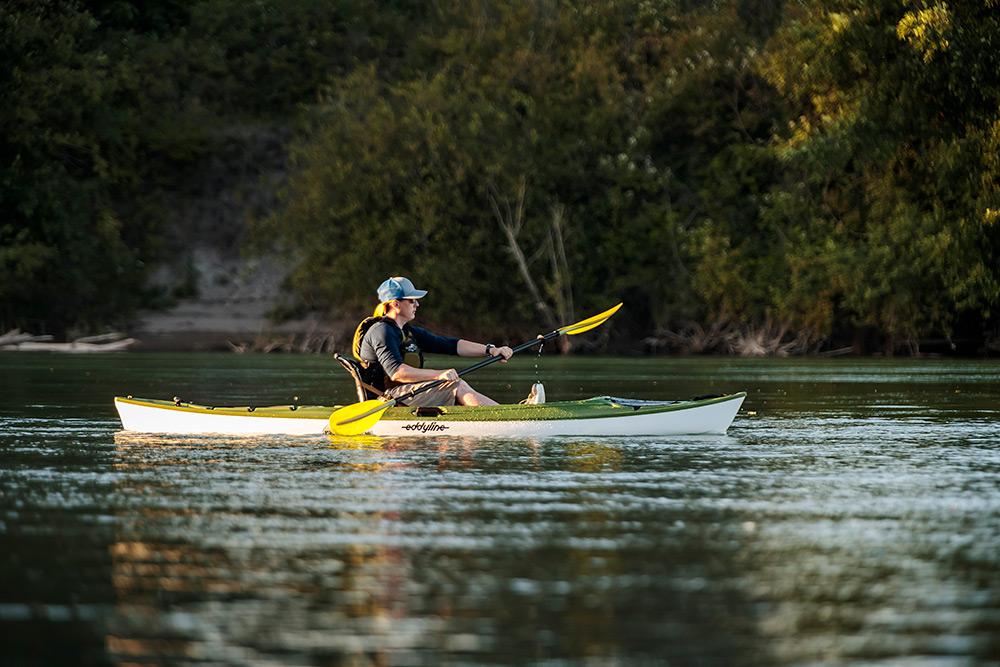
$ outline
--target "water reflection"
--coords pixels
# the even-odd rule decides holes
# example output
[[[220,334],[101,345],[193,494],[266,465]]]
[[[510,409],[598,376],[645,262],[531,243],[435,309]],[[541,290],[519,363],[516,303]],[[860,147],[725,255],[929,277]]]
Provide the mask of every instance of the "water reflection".
[[[345,450],[363,450],[361,449],[375,450],[380,449],[387,445],[391,444],[391,441],[381,437],[365,435],[349,436],[339,436],[332,434],[327,434],[326,437],[329,443],[330,449]]]
[[[576,443],[570,442],[565,445],[566,454],[573,469],[580,472],[596,472],[602,470],[620,470],[624,457],[619,448],[596,442]]]
[[[629,452],[624,444],[595,441],[505,441],[464,438],[326,441],[320,449],[243,438],[212,442],[119,435],[114,466],[122,474],[117,491],[122,505],[117,540],[111,545],[112,577],[119,604],[106,646],[116,659],[141,661],[157,655],[171,659],[250,660],[296,655],[305,660],[436,663],[444,654],[517,661],[544,655],[569,659],[626,654],[654,658],[668,644],[674,656],[704,654],[707,625],[721,627],[732,640],[712,643],[711,655],[732,664],[745,664],[754,641],[747,604],[736,582],[709,590],[690,581],[732,571],[739,548],[714,544],[676,528],[682,506],[665,513],[656,476],[641,470],[656,452]],[[322,467],[304,465],[320,452],[329,459]]]
[[[295,662],[313,662],[322,657],[363,657],[367,663],[387,664],[379,646],[397,641],[386,621],[398,606],[400,573],[408,569],[399,549],[384,545],[357,545],[357,537],[382,534],[393,512],[359,509],[345,501],[344,491],[315,484],[315,491],[299,490],[295,480],[284,476],[273,484],[259,474],[259,461],[244,458],[247,452],[285,459],[281,467],[312,477],[331,472],[330,466],[300,465],[316,453],[245,439],[201,445],[212,451],[185,463],[171,447],[189,451],[192,441],[120,437],[116,467],[125,474],[119,492],[131,501],[122,516],[119,541],[111,546],[113,581],[120,602],[106,644],[113,658],[124,661],[203,660],[236,663],[268,662],[276,654]],[[376,473],[392,465],[346,461],[333,469],[333,474]],[[372,449],[380,443],[356,441],[330,444],[330,449],[347,455]]]
[[[699,438],[395,439],[161,437],[124,434],[110,415],[93,417],[92,384],[77,385],[80,402],[64,409],[40,397],[7,402],[0,425],[0,624],[8,637],[3,659],[28,664],[108,663],[309,664],[680,664],[971,663],[995,661],[1000,633],[1000,382],[997,367],[943,365],[940,383],[920,365],[733,362],[729,360],[572,360],[563,383],[546,380],[552,392],[568,393],[619,378],[620,386],[598,390],[663,399],[706,392],[719,377],[751,390],[748,407],[728,435]],[[147,378],[162,358],[141,355],[101,361],[104,376]],[[225,358],[235,368],[212,379],[215,393],[256,378],[254,360]],[[299,375],[295,359],[267,361],[278,393],[281,378]],[[72,387],[82,361],[46,384]],[[73,392],[62,388],[58,405],[70,405]],[[317,388],[329,381],[316,369]],[[642,377],[672,378],[656,385]]]

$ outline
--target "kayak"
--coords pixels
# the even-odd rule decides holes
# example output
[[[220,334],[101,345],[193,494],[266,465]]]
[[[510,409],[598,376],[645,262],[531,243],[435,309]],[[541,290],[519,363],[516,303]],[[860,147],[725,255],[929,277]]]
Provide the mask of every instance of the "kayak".
[[[650,401],[602,396],[583,400],[527,405],[522,404],[474,407],[446,406],[431,408],[392,407],[368,432],[377,436],[475,436],[500,437],[678,435],[725,434],[746,397],[745,391],[734,394],[676,401]],[[141,399],[128,396],[114,399],[124,430],[147,433],[252,435],[257,434],[317,435],[328,432],[329,415],[339,406],[313,406],[223,407],[200,405],[182,401]]]
[[[576,401],[554,402],[537,405],[503,405],[484,407],[448,406],[429,408],[396,407],[388,409],[380,420],[368,432],[378,436],[413,436],[436,435],[514,437],[554,436],[611,436],[724,434],[733,421],[746,396],[745,391],[734,394],[681,401],[646,401],[605,396]],[[338,407],[320,406],[216,407],[177,401],[115,397],[115,404],[125,430],[145,433],[250,435],[255,434],[311,435],[327,432],[329,416]]]

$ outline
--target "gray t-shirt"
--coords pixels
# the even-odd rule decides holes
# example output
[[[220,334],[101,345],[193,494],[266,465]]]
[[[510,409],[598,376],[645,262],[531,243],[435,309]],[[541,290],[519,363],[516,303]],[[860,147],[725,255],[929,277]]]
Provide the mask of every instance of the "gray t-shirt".
[[[383,321],[374,323],[368,330],[362,340],[360,347],[360,357],[366,361],[376,363],[380,366],[387,377],[391,377],[404,361],[404,353],[418,350],[403,350],[403,332],[398,326]],[[425,353],[457,355],[458,338],[437,335],[419,327],[406,325],[406,329],[415,344]]]

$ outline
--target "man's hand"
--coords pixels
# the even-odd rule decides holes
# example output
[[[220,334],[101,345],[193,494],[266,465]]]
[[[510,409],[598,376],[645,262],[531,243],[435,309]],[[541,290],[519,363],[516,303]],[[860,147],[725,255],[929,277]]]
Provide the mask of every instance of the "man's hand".
[[[510,359],[513,354],[513,350],[507,346],[501,347],[495,347],[491,348],[490,353],[491,356],[498,356],[498,355],[503,357],[503,363]]]
[[[459,379],[457,371],[453,368],[440,372],[437,376],[436,379],[451,381],[455,381]]]

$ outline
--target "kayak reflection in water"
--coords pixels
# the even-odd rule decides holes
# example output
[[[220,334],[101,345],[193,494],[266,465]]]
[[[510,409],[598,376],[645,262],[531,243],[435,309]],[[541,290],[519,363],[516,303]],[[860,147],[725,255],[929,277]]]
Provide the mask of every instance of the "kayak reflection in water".
[[[362,375],[365,382],[383,392],[385,398],[395,398],[436,380],[447,380],[442,385],[403,400],[409,406],[431,406],[450,405],[485,406],[498,404],[493,399],[475,390],[464,380],[460,379],[454,367],[444,370],[423,368],[423,353],[446,354],[469,357],[501,356],[504,363],[513,355],[511,347],[486,344],[436,334],[410,324],[414,320],[422,298],[427,294],[427,290],[417,290],[409,279],[398,276],[386,279],[377,289],[379,303],[372,316],[362,321],[355,332],[352,351],[363,367]]]

